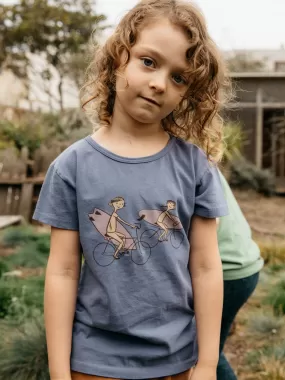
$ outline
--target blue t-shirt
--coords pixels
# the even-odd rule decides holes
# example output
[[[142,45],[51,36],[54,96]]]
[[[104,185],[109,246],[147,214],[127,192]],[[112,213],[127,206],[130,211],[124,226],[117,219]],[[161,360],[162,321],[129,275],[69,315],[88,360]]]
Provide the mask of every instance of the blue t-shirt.
[[[220,217],[228,213],[217,169],[207,161],[205,154],[196,146],[173,137],[165,148],[155,155],[139,158],[127,158],[119,156],[105,149],[88,136],[69,147],[50,165],[33,218],[55,227],[79,231],[84,261],[80,279],[73,330],[71,370],[98,376],[129,379],[154,378],[176,374],[187,370],[197,362],[197,343],[191,279],[188,267],[190,246],[187,238],[193,214],[208,218]]]

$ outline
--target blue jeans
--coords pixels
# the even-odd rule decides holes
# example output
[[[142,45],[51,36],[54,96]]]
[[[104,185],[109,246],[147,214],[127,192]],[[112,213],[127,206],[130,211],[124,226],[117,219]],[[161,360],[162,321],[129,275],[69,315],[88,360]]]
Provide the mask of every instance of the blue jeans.
[[[226,358],[223,352],[224,345],[228,335],[230,331],[231,326],[240,308],[244,305],[255,289],[258,282],[259,276],[259,272],[251,276],[237,280],[230,280],[224,281],[224,297],[223,310],[221,330],[220,343],[220,356],[218,365],[217,370],[217,380],[238,380],[234,372]]]

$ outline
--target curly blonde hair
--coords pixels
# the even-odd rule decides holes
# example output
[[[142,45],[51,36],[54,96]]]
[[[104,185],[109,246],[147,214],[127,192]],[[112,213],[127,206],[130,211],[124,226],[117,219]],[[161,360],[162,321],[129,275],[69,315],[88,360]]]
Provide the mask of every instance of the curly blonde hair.
[[[172,23],[181,27],[189,39],[190,47],[187,52],[187,57],[189,64],[189,87],[185,95],[176,109],[162,121],[163,128],[172,135],[195,143],[205,151],[209,160],[217,162],[221,159],[223,151],[223,120],[220,114],[221,107],[225,101],[224,95],[230,83],[226,71],[223,60],[219,51],[208,33],[204,18],[200,11],[194,5],[178,0],[142,0],[123,17],[113,34],[109,38],[102,48],[96,49],[93,59],[87,70],[87,80],[82,90],[83,94],[82,100],[83,106],[93,123],[108,126],[111,122],[116,94],[115,87],[117,66],[123,53],[127,53],[124,67],[129,62],[131,49],[136,43],[138,35],[142,28],[154,21],[165,17]]]

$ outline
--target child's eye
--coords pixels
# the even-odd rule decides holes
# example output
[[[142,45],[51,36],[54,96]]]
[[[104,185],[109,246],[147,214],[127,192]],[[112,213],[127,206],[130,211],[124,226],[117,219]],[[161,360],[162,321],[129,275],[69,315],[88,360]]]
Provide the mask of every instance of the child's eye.
[[[174,81],[178,84],[187,84],[186,80],[183,78],[184,77],[178,74],[175,74],[172,76]]]
[[[143,58],[141,59],[143,63],[146,67],[154,67],[155,65],[154,61],[152,59],[148,58]]]

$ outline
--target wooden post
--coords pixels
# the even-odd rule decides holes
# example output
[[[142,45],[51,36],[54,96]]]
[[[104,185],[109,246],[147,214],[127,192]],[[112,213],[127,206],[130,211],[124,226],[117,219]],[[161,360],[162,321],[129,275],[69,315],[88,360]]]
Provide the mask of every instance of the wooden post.
[[[279,173],[281,178],[285,178],[285,134],[281,134],[280,143],[280,173]]]
[[[262,95],[262,88],[259,87],[257,90],[256,99],[256,140],[255,161],[256,165],[260,170],[262,167],[262,163],[263,143],[263,116]]]
[[[271,132],[271,169],[274,174],[275,175],[277,171],[277,135],[276,126],[273,124],[272,123]]]
[[[21,198],[19,208],[19,213],[28,223],[30,218],[32,209],[32,200],[33,196],[34,184],[32,183],[25,183],[22,185]]]

